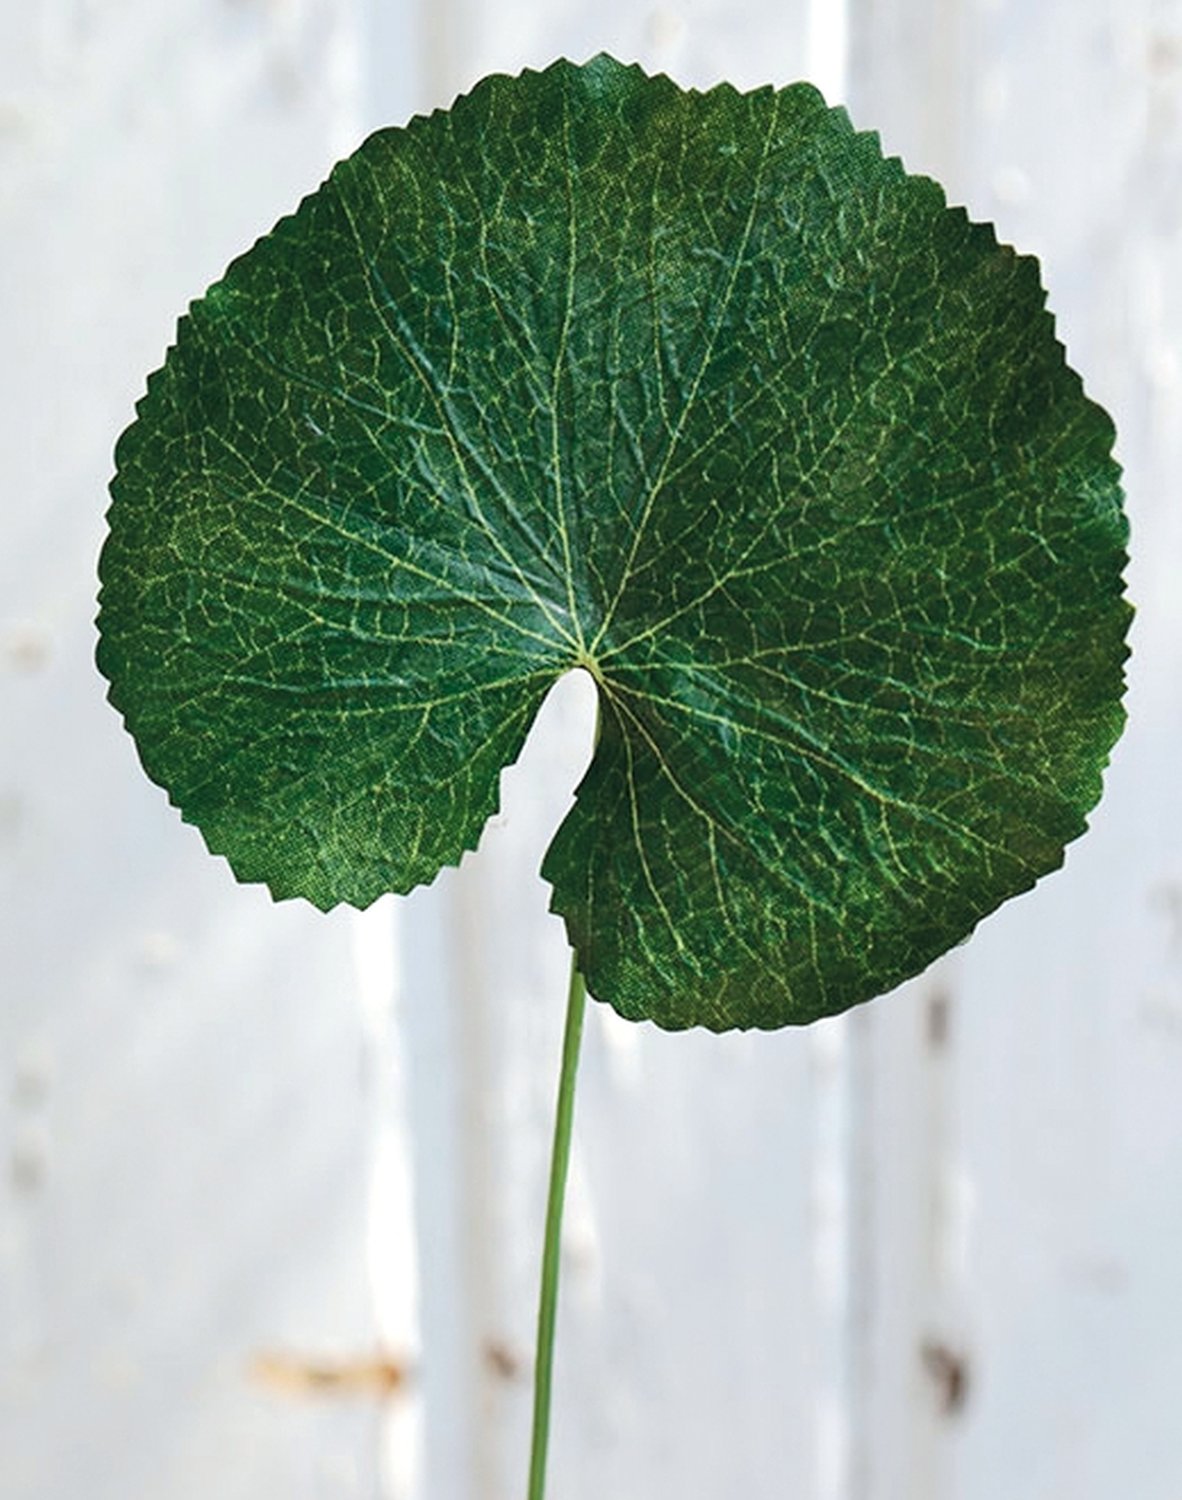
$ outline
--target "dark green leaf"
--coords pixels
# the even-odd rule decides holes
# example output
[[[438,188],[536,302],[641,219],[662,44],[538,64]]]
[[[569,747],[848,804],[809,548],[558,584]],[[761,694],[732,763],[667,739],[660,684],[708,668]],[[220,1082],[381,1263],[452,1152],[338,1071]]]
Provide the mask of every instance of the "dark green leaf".
[[[841,1010],[915,973],[1005,899],[1057,865],[1100,793],[1100,773],[1121,725],[1124,529],[1110,423],[1065,364],[1032,260],[1019,257],[882,152],[811,88],[696,94],[604,59],[484,82],[450,110],[374,136],[192,307],[120,446],[102,590],[100,663],[149,772],[241,877],[327,907],[412,888],[473,847],[541,700],[559,674],[584,666],[600,685],[601,735],[594,761],[543,865],[592,991],[627,1015],[670,1026],[775,1026]]]

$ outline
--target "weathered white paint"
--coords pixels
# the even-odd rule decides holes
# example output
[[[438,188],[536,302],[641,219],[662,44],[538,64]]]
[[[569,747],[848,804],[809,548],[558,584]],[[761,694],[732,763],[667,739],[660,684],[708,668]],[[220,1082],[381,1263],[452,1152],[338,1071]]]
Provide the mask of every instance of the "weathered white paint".
[[[424,1411],[419,1376],[422,1360],[419,1251],[411,1144],[414,1124],[410,1114],[398,938],[400,907],[389,897],[367,912],[352,914],[358,997],[367,1032],[367,1093],[372,1114],[371,1187],[368,1235],[368,1267],[379,1346],[404,1369],[404,1385],[387,1405],[380,1441],[383,1493],[391,1500],[414,1500],[421,1494]]]
[[[171,336],[177,312],[306,190],[356,137],[355,21],[345,0],[100,5],[73,0],[0,7],[0,425],[5,436],[0,600],[0,1492],[14,1500],[180,1500],[184,1497],[373,1497],[378,1480],[375,1404],[318,1402],[279,1394],[251,1379],[252,1358],[268,1351],[331,1357],[373,1353],[376,1333],[365,1276],[371,1130],[347,921],[274,906],[261,893],[239,889],[143,778],[92,669],[93,576],[113,441]]]
[[[1033,11],[1006,3],[977,18],[971,42],[997,83],[992,108],[974,110],[972,184],[1009,237],[1041,254],[1066,346],[1118,423],[1134,530],[1130,588],[1138,606],[1128,705],[1131,720],[1091,834],[1041,901],[1020,903],[984,937],[965,987],[958,1086],[966,1160],[980,1199],[969,1261],[980,1329],[980,1400],[958,1456],[960,1492],[974,1500],[1000,1487],[1018,1500],[1125,1493],[1171,1500],[1182,1486],[1177,1413],[1182,1384],[1182,1306],[1171,1282],[1182,1225],[1182,1096],[1178,1088],[1179,957],[1173,912],[1182,852],[1182,808],[1176,771],[1182,721],[1182,639],[1178,616],[1181,390],[1171,373],[1182,330],[1182,308],[1173,289],[1182,237],[1182,194],[1179,190],[1182,6],[1093,0],[1085,5],[1048,4]]]
[[[872,1029],[869,1180],[876,1200],[891,1199],[893,1227],[876,1241],[867,1293],[879,1310],[865,1434],[868,1496],[1100,1500],[1119,1493],[1170,1500],[1179,1493],[1177,1401],[1182,1388],[1182,1310],[1166,1269],[1182,1223],[1182,1111],[1175,1079],[1179,959],[1173,917],[1180,825],[1175,767],[1179,740],[1179,399],[1176,350],[1182,326],[1171,288],[1178,253],[1182,7],[1106,0],[1026,6],[1003,0],[854,0],[851,78],[856,114],[914,169],[934,171],[977,218],[994,218],[1002,238],[1039,254],[1068,354],[1117,421],[1135,536],[1129,587],[1138,605],[1128,703],[1130,720],[1089,838],[1069,851],[1065,870],[992,918],[946,968],[947,1039],[935,1048],[897,1000],[865,1012]],[[966,1363],[964,1408],[940,1414],[929,1398],[948,1392],[948,1364],[929,1360],[926,1405],[916,1352],[925,1342]],[[876,1097],[896,1095],[895,1128],[886,1130]]]

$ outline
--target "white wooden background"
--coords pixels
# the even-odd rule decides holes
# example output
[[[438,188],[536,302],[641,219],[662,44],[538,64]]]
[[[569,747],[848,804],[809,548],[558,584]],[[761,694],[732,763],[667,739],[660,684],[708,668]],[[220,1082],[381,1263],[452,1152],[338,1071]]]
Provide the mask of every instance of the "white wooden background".
[[[588,705],[566,684],[550,704],[479,855],[403,905],[323,918],[237,886],[143,779],[91,667],[93,573],[112,444],[184,305],[373,126],[447,100],[483,73],[606,48],[692,83],[814,80],[1015,243],[1040,254],[1071,357],[1118,420],[1134,530],[1131,720],[1092,831],[1056,877],[1006,909],[927,977],[841,1021],[777,1036],[668,1036],[591,1012],[578,1102],[551,1473],[554,1500],[782,1500],[1182,1500],[1182,508],[1182,3],[1166,0],[661,0],[30,0],[0,7],[0,1488],[5,1500],[498,1500],[523,1494],[536,1269],[565,976],[560,934],[532,871],[588,754]],[[399,1395],[295,1395],[257,1376],[263,1355],[333,1363],[391,1358],[413,1370]]]

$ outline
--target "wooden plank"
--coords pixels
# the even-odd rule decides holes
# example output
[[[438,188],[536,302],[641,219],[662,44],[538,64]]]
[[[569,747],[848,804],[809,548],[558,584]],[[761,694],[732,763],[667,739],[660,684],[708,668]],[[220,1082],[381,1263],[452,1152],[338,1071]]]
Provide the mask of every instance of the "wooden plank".
[[[1089,837],[1069,851],[1066,869],[988,921],[952,965],[938,1087],[923,1064],[908,1091],[915,1122],[895,1144],[921,1161],[924,1127],[914,1099],[942,1098],[943,1165],[932,1160],[928,1192],[945,1214],[944,1251],[930,1241],[902,1263],[894,1237],[874,1253],[884,1297],[895,1296],[897,1330],[868,1379],[871,1406],[892,1413],[892,1394],[915,1385],[914,1346],[940,1332],[929,1370],[946,1393],[959,1381],[960,1396],[934,1434],[917,1391],[877,1434],[868,1428],[869,1494],[1093,1500],[1120,1493],[1170,1500],[1178,1494],[1176,1395],[1182,1381],[1182,1322],[1169,1265],[1181,1218],[1182,1109],[1170,1066],[1177,1039],[1178,952],[1175,941],[1177,696],[1179,520],[1170,502],[1179,478],[1178,302],[1170,290],[1177,255],[1179,126],[1176,107],[1181,10],[1176,4],[1054,3],[1033,7],[1002,0],[971,7],[912,0],[854,0],[855,112],[915,169],[935,172],[975,217],[995,219],[1002,238],[1040,255],[1060,333],[1089,388],[1117,417],[1135,530],[1130,586],[1138,605],[1127,730]],[[874,1042],[873,1075],[894,1087],[917,1068],[919,1029],[904,1059],[885,1034]]]
[[[375,1354],[365,1266],[368,1116],[360,1079],[364,1037],[354,996],[350,926],[238,888],[143,778],[93,670],[93,575],[112,445],[187,300],[316,181],[353,132],[347,73],[349,6],[317,0],[296,9],[195,4],[94,7],[51,0],[0,15],[0,389],[5,429],[4,542],[0,550],[0,1123],[5,1152],[0,1196],[0,1491],[13,1500],[290,1496],[373,1494],[375,1402],[296,1399],[252,1378],[256,1355],[345,1358]]]
[[[592,1007],[585,1041],[566,1232],[551,1487],[566,1496],[812,1495],[824,1500],[844,1495],[847,1372],[849,1073],[842,1056],[813,1034],[672,1037]],[[560,925],[544,915],[548,896],[535,871],[589,751],[591,726],[584,681],[559,684],[519,764],[502,778],[503,803],[476,856],[407,905],[404,988],[421,1232],[425,1408],[424,1492],[446,1500],[518,1495],[526,1465],[537,1274],[567,962]],[[701,86],[727,75],[740,85],[788,81],[807,69],[804,6],[579,6],[548,9],[522,2],[491,10],[455,5],[435,19],[451,50],[434,53],[439,101],[483,74],[604,48]]]
[[[1177,1395],[1182,1386],[1182,1308],[1175,1294],[1175,1254],[1182,1217],[1182,1101],[1177,1090],[1179,970],[1174,918],[1181,808],[1176,770],[1182,637],[1178,628],[1180,429],[1182,393],[1177,364],[1182,308],[1173,290],[1182,212],[1178,173],[1182,144],[1177,108],[1182,10],[1177,4],[1089,2],[1028,8],[1004,3],[981,16],[974,41],[986,86],[973,97],[974,187],[1009,238],[1041,254],[1061,335],[1091,390],[1116,416],[1134,530],[1130,590],[1138,605],[1128,703],[1130,721],[1089,839],[1071,851],[1064,874],[1000,919],[981,944],[964,998],[961,1098],[966,1155],[977,1198],[970,1270],[980,1309],[982,1360],[979,1402],[959,1455],[960,1494],[975,1497],[1001,1489],[1020,1500],[1068,1494],[1090,1500],[1119,1493],[1169,1500],[1179,1494]]]

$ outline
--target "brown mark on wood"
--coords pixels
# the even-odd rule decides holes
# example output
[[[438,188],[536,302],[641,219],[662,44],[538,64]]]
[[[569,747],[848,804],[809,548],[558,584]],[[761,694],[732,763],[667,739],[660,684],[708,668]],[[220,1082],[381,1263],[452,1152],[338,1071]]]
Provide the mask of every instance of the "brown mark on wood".
[[[1182,956],[1182,881],[1166,879],[1157,883],[1150,891],[1150,903],[1154,910],[1160,914],[1166,928],[1166,940],[1173,956]]]
[[[485,1362],[494,1374],[507,1381],[519,1378],[524,1372],[525,1361],[519,1352],[504,1340],[490,1338],[485,1341],[483,1347],[483,1355]]]
[[[928,999],[926,1015],[927,1044],[935,1051],[943,1049],[949,1041],[951,998],[947,991],[941,988],[933,992]]]
[[[49,1155],[47,1142],[40,1131],[26,1128],[18,1133],[10,1151],[9,1166],[10,1184],[14,1192],[27,1196],[36,1195],[43,1187],[47,1176]]]
[[[28,674],[40,672],[49,664],[51,653],[51,643],[48,633],[33,623],[22,622],[8,625],[0,635],[0,660],[6,668],[15,673]]]
[[[955,1417],[964,1409],[969,1393],[970,1374],[968,1357],[963,1351],[954,1349],[942,1341],[932,1339],[924,1342],[920,1351],[923,1367],[935,1385],[941,1413],[947,1417]]]
[[[1148,60],[1151,71],[1159,74],[1172,72],[1182,66],[1182,37],[1166,32],[1160,32],[1150,36],[1148,50]]]
[[[251,1360],[250,1372],[253,1379],[277,1392],[297,1397],[311,1395],[389,1397],[403,1387],[410,1377],[410,1367],[403,1361],[385,1355],[339,1360],[309,1359],[301,1356],[265,1351]]]

